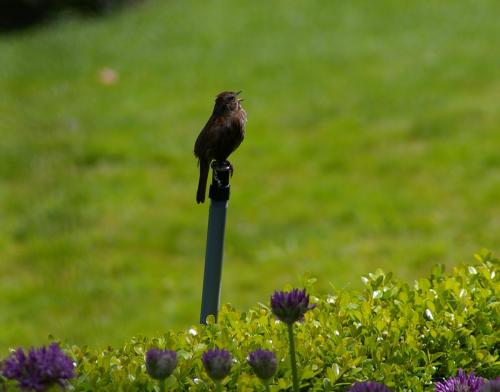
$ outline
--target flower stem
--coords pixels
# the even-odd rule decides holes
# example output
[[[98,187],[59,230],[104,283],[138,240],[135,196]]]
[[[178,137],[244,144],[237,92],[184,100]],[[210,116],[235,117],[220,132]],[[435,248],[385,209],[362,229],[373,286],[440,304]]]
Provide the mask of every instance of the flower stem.
[[[294,392],[299,392],[299,385],[297,371],[297,366],[295,352],[294,336],[293,331],[293,324],[287,324],[288,329],[289,341],[290,355],[292,371],[293,383],[293,388]]]
[[[166,391],[165,384],[165,379],[163,379],[159,380],[159,382],[160,392],[164,392]]]
[[[264,381],[265,390],[266,392],[270,392],[270,388],[269,383],[270,385],[270,380],[265,380],[267,381]]]
[[[220,381],[216,381],[216,392],[221,392],[223,391],[221,382]]]

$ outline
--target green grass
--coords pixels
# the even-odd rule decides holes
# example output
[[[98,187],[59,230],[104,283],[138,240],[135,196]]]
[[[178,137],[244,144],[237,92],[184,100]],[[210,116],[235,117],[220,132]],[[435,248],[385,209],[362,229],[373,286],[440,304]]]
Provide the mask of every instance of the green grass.
[[[249,118],[246,140],[231,159],[235,167],[227,226],[222,300],[243,309],[258,301],[267,302],[272,290],[288,283],[298,286],[304,273],[319,277],[318,288],[359,286],[359,276],[380,267],[409,281],[426,274],[434,263],[457,264],[483,246],[498,251],[500,226],[500,55],[494,38],[500,36],[498,1],[446,0],[435,2],[362,1],[250,2],[194,1],[153,1],[105,19],[68,20],[20,34],[0,37],[0,351],[16,345],[42,344],[51,333],[70,342],[100,346],[118,344],[136,333],[149,334],[198,323],[208,205],[195,205],[197,169],[192,151],[196,136],[210,114],[215,94],[224,89],[243,89]],[[108,66],[120,73],[118,83],[107,87],[99,82],[98,72]]]

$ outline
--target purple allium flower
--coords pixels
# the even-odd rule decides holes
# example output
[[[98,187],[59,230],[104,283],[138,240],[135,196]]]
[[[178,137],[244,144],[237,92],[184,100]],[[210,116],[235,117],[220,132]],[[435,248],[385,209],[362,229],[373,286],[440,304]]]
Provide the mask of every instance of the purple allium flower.
[[[370,381],[366,382],[361,382],[353,384],[349,390],[349,392],[391,392],[391,391],[388,387],[383,384],[373,381]]]
[[[315,305],[309,304],[309,295],[306,294],[306,290],[293,289],[291,292],[275,291],[271,298],[271,306],[273,314],[280,320],[286,324],[291,325],[297,321],[302,321],[307,310],[314,309]]]
[[[229,374],[232,364],[232,359],[231,355],[227,350],[221,349],[211,349],[202,354],[202,361],[206,371],[211,378],[215,381],[219,381],[225,378]]]
[[[476,377],[473,372],[468,375],[465,374],[462,369],[458,369],[458,376],[450,378],[442,382],[435,383],[435,392],[478,392],[481,386],[485,384],[486,380],[480,377]]]
[[[247,359],[248,362],[258,377],[263,380],[267,380],[273,377],[277,369],[278,364],[274,352],[260,349],[259,349],[250,353]]]
[[[42,347],[38,349],[31,348],[26,356],[23,349],[19,348],[6,359],[2,368],[2,374],[6,379],[17,380],[19,389],[28,391],[32,390],[37,391],[43,391],[56,384],[65,387],[68,379],[75,377],[73,361],[60,349],[58,343],[54,343],[47,347]]]
[[[500,392],[500,377],[494,380],[491,380],[482,386],[479,390],[481,392]]]
[[[151,377],[155,379],[160,380],[164,379],[170,376],[173,372],[177,364],[177,355],[176,351],[168,350],[160,350],[155,348],[151,348],[146,354],[146,369],[148,373]]]

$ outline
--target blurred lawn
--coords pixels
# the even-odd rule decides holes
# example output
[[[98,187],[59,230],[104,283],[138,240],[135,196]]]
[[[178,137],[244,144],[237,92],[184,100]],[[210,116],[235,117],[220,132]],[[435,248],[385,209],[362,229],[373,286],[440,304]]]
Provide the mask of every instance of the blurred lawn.
[[[222,299],[242,309],[258,301],[266,303],[272,290],[288,283],[298,286],[304,273],[319,277],[318,290],[328,290],[330,282],[339,287],[359,285],[359,276],[380,267],[409,280],[425,274],[436,261],[451,265],[467,260],[480,246],[499,251],[500,240],[500,54],[498,49],[500,1],[448,0],[433,2],[367,1],[250,2],[194,1],[153,1],[105,19],[67,21],[0,39],[0,354],[12,346],[44,343],[49,333],[74,343],[95,345],[118,344],[128,337],[197,324],[199,311],[208,205],[195,204],[197,168],[192,152],[194,140],[211,112],[214,95],[224,89],[243,89],[249,119],[246,140],[232,158],[235,168],[228,217]],[[102,85],[98,74],[104,66],[116,70],[120,78],[114,85]]]

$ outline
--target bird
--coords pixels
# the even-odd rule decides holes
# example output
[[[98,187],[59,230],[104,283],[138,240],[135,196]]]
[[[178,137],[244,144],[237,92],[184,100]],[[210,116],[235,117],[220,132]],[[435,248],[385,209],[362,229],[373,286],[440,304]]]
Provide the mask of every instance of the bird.
[[[229,156],[241,143],[245,136],[245,127],[247,119],[247,115],[240,102],[244,100],[238,97],[242,92],[223,91],[216,96],[213,112],[197,138],[194,147],[194,155],[198,158],[199,172],[199,179],[196,197],[197,204],[204,203],[205,199],[206,188],[210,164],[213,160],[224,162]]]

